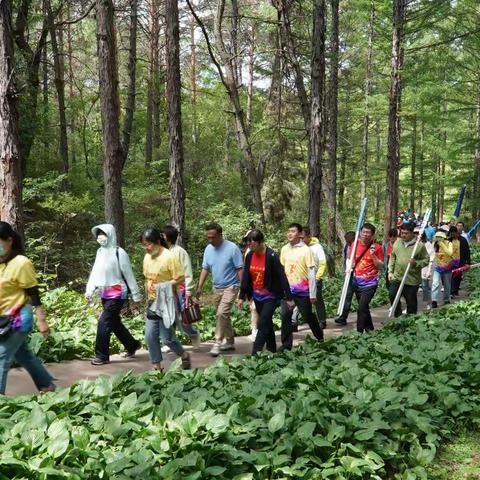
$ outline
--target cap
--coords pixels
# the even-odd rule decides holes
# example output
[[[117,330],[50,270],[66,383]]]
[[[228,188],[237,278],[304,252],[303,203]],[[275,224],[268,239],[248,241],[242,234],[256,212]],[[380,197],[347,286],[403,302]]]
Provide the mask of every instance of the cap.
[[[443,231],[437,231],[435,234],[435,238],[439,238],[446,239],[447,237],[445,232]]]

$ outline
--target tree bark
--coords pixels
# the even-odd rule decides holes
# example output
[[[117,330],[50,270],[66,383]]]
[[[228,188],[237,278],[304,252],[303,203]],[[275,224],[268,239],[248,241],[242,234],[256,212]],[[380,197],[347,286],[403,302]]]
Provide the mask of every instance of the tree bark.
[[[391,80],[389,100],[389,110],[388,157],[386,188],[386,200],[385,209],[384,232],[385,237],[387,239],[388,231],[395,226],[398,209],[399,177],[400,165],[400,145],[401,123],[400,119],[401,103],[401,93],[402,89],[401,80],[401,70],[403,63],[403,55],[404,25],[405,21],[407,0],[394,0],[393,9],[393,25],[392,46],[391,69]]]
[[[475,132],[475,140],[474,163],[473,193],[473,199],[471,211],[472,213],[472,221],[476,222],[475,221],[480,218],[480,84],[479,82],[477,96]]]
[[[419,192],[421,192],[419,196],[419,213],[422,214],[423,212],[423,202],[424,180],[424,123],[422,119],[420,130],[420,141],[419,164]]]
[[[121,143],[119,122],[120,116],[120,105],[118,87],[118,72],[116,40],[114,21],[114,8],[112,0],[96,0],[99,83],[103,140],[103,167],[105,203],[105,221],[114,225],[116,230],[119,245],[124,246],[124,215],[122,193],[122,169],[124,154]]]
[[[376,149],[375,147],[376,155],[376,164],[379,171],[384,171],[384,165],[382,161],[382,142],[380,130],[380,119],[377,119],[375,127],[376,137]],[[380,201],[382,196],[380,190],[380,185],[377,181],[374,186],[376,186],[374,203],[375,219],[380,218]]]
[[[198,142],[198,137],[197,106],[197,89],[196,60],[195,20],[192,14],[191,19],[190,28],[191,46],[190,44],[191,55],[190,70],[191,84],[191,97],[192,119],[192,142],[195,148]]]
[[[136,72],[137,50],[137,22],[138,0],[130,0],[130,15],[129,38],[128,74],[127,93],[127,97],[125,109],[125,116],[122,134],[122,145],[124,156],[122,168],[127,160],[129,152],[133,126],[133,121],[135,109],[136,95]]]
[[[368,29],[367,51],[367,55],[365,79],[364,98],[363,132],[362,149],[361,172],[362,172],[361,181],[361,198],[365,198],[367,194],[368,163],[369,143],[369,128],[370,124],[369,109],[369,101],[371,93],[372,74],[373,42],[375,15],[375,5],[373,0],[372,0],[370,10],[370,17]]]
[[[10,224],[22,238],[24,233],[23,224],[22,187],[20,149],[20,143],[18,125],[18,113],[16,103],[17,94],[14,81],[15,66],[14,61],[14,51],[10,0],[2,0],[0,4],[0,159],[1,163],[0,178],[0,219]]]
[[[67,125],[65,101],[65,87],[63,53],[59,47],[59,43],[57,40],[57,33],[54,21],[54,17],[50,0],[45,0],[45,4],[47,13],[49,29],[51,41],[51,45],[54,63],[55,80],[54,81],[56,89],[59,114],[59,132],[60,146],[59,150],[62,163],[62,169],[64,174],[68,174],[69,168],[68,138],[67,133]]]
[[[74,100],[75,96],[74,91],[73,56],[71,24],[68,22],[67,29],[67,39],[68,61],[68,75],[69,97],[69,115],[70,133],[69,137],[70,141],[70,146],[69,151],[72,165],[75,165],[76,161],[76,128],[77,122],[76,115],[76,111],[74,107]],[[70,19],[70,3],[67,1],[67,15]]]
[[[412,131],[411,154],[411,178],[410,201],[410,207],[411,213],[415,211],[416,184],[416,171],[417,149],[417,118],[415,113],[412,120]]]
[[[248,72],[247,95],[247,110],[246,117],[247,131],[250,133],[253,119],[253,95],[254,73],[255,58],[256,36],[255,26],[252,26],[251,31],[251,35],[249,39],[248,56]]]
[[[313,235],[318,236],[320,232],[320,213],[322,188],[322,158],[324,146],[323,129],[324,116],[322,109],[325,80],[325,5],[324,0],[316,0],[315,5],[312,42],[311,83],[310,145],[310,154],[308,168],[308,224]]]
[[[180,67],[179,24],[178,4],[176,0],[166,0],[166,70],[167,74],[166,83],[166,94],[168,114],[169,149],[170,189],[171,198],[170,211],[171,222],[179,229],[178,243],[183,244],[185,232],[185,196],[183,172],[184,168],[184,158],[181,117],[181,88]]]
[[[330,50],[330,76],[328,101],[329,111],[328,134],[328,167],[326,173],[326,182],[328,189],[325,193],[328,197],[327,205],[335,205],[333,209],[328,208],[328,230],[327,241],[334,253],[336,240],[336,225],[337,207],[336,203],[337,185],[337,159],[338,137],[337,129],[338,119],[338,74],[339,66],[338,62],[339,50],[339,0],[331,0],[331,12],[332,16],[331,23]]]

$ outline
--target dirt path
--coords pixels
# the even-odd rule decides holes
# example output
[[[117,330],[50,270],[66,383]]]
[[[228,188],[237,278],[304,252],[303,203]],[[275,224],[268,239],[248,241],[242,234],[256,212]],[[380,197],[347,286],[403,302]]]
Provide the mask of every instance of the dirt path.
[[[83,379],[93,379],[102,374],[111,374],[130,371],[141,373],[152,369],[147,350],[139,350],[135,359],[126,360],[117,355],[112,355],[110,364],[96,367],[91,365],[89,360],[76,360],[58,363],[47,364],[47,368],[56,379],[56,384],[60,387],[67,387]],[[29,375],[22,368],[13,368],[8,374],[6,395],[11,396],[26,394],[33,394],[37,391]],[[198,351],[192,352],[192,367],[197,368],[205,368],[217,360],[208,354],[212,342],[202,343]],[[349,315],[349,324],[344,327],[337,326],[330,318],[327,322],[327,327],[324,331],[326,338],[336,337],[355,328],[356,312]],[[236,351],[232,354],[222,356],[228,359],[241,355],[247,355],[251,353],[251,340],[247,337],[236,337]],[[372,317],[376,328],[382,328],[382,321],[388,317],[388,306],[372,309]],[[298,332],[294,334],[294,344],[297,345],[302,342],[310,331],[307,325],[301,325]],[[177,358],[174,353],[164,354],[163,366],[167,368]],[[424,308],[423,302],[419,301],[419,310]],[[280,342],[279,332],[277,332],[277,346]]]

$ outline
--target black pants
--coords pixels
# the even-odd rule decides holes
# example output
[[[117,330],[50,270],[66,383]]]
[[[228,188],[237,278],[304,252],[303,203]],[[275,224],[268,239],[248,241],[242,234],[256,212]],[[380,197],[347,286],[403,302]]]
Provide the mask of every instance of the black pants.
[[[326,314],[326,309],[323,297],[323,280],[317,280],[317,292],[316,297],[317,301],[315,307],[317,317],[318,321],[321,326],[326,324],[327,315]]]
[[[312,305],[308,297],[293,295],[293,299],[302,317],[308,324],[313,334],[318,341],[323,341],[324,338],[322,329],[316,317],[313,313]],[[281,326],[281,339],[282,345],[280,349],[281,351],[286,350],[291,350],[293,345],[292,310],[288,308],[286,301],[282,301],[281,308],[281,317],[282,321]]]
[[[103,360],[109,360],[109,350],[111,333],[114,333],[118,339],[124,346],[126,351],[132,352],[138,349],[140,344],[131,334],[123,324],[120,315],[125,300],[117,299],[102,300],[103,311],[98,322],[96,340],[96,357]]]
[[[272,317],[276,309],[280,303],[278,299],[269,299],[264,301],[260,301],[254,300],[256,309],[259,316],[258,325],[258,331],[253,344],[252,355],[262,351],[264,346],[266,345],[267,350],[274,353],[276,352],[276,344],[275,335]]]
[[[375,293],[377,288],[376,286],[371,288],[364,289],[360,289],[356,286],[352,284],[353,291],[355,294],[358,303],[357,318],[357,331],[361,333],[374,330],[374,328],[369,306],[372,299]]]
[[[401,296],[405,299],[407,307],[407,314],[416,314],[418,309],[417,292],[418,294],[419,285],[404,285]],[[394,301],[401,283],[397,281],[390,281],[389,292],[389,298],[392,305]],[[399,317],[402,313],[402,308],[401,301],[399,301],[394,314],[395,317]]]
[[[351,305],[354,293],[352,281],[350,281],[350,283],[348,287],[344,305],[343,310],[340,316],[337,317],[337,320],[340,320],[346,322],[351,308]]]
[[[460,274],[456,276],[452,276],[451,285],[451,294],[454,295],[458,295],[459,293],[460,286],[462,279],[462,274]]]

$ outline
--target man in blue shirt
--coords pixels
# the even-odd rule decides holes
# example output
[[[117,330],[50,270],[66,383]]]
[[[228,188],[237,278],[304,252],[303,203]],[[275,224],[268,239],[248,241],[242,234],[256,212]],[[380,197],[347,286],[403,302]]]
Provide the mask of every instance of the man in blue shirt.
[[[240,250],[236,244],[223,238],[222,227],[216,223],[209,223],[206,228],[209,245],[205,248],[200,277],[196,294],[197,298],[201,296],[205,281],[211,272],[213,283],[214,301],[217,308],[216,323],[216,341],[209,353],[213,356],[218,356],[221,351],[234,350],[234,334],[231,322],[231,310],[239,291],[243,270],[243,259]]]

